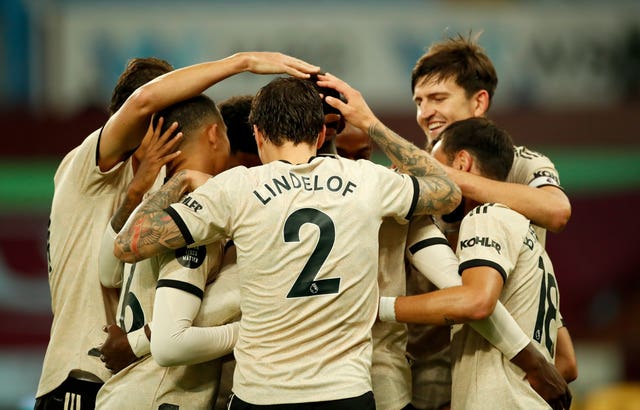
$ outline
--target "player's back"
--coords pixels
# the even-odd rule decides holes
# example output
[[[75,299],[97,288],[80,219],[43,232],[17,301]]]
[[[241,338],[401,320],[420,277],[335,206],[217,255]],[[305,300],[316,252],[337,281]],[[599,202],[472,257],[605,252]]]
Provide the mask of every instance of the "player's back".
[[[317,157],[304,164],[294,165],[281,160],[250,169],[239,167],[226,172],[208,182],[212,189],[206,188],[209,197],[230,203],[228,207],[219,207],[213,223],[229,232],[236,246],[241,274],[242,316],[239,338],[235,351],[237,363],[234,379],[234,391],[241,399],[257,404],[273,404],[274,400],[287,403],[330,400],[357,396],[371,390],[370,371],[371,350],[370,329],[376,317],[377,291],[378,229],[384,216],[393,216],[400,220],[410,216],[416,193],[412,179],[367,161],[353,161],[332,157]],[[209,203],[201,204],[209,213]],[[208,199],[195,196],[196,202]]]

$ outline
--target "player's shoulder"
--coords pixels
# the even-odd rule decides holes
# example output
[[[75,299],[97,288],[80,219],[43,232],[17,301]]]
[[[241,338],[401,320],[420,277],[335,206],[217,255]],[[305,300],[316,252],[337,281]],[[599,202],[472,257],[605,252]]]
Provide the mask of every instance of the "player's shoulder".
[[[465,235],[482,233],[495,238],[509,238],[520,244],[522,238],[527,235],[530,226],[530,222],[526,217],[503,204],[495,203],[487,203],[478,206],[471,210],[462,220],[460,231],[463,238]]]
[[[485,203],[477,206],[467,213],[466,218],[485,219],[493,219],[501,222],[514,223],[519,221],[529,223],[528,219],[526,217],[507,206],[500,203]]]
[[[516,157],[517,158],[527,160],[534,160],[538,159],[543,160],[548,160],[548,157],[544,154],[538,151],[529,148],[525,146],[514,146],[514,161]]]

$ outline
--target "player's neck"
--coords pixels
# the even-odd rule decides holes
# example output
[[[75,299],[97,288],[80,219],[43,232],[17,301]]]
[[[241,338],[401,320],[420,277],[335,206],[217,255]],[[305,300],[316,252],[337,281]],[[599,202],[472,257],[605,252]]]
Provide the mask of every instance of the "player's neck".
[[[214,173],[213,171],[212,160],[196,153],[191,153],[185,150],[178,158],[167,164],[167,177],[171,177],[180,171],[187,169],[194,170],[210,174]]]
[[[317,154],[332,154],[337,155],[337,149],[335,143],[335,137],[330,139],[326,139],[324,144],[317,150]]]
[[[282,145],[278,146],[271,144],[267,147],[265,147],[265,152],[264,163],[266,163],[278,160],[283,160],[295,164],[307,163],[311,157],[316,156],[316,147],[305,143],[300,143],[296,145],[290,141],[285,141]]]

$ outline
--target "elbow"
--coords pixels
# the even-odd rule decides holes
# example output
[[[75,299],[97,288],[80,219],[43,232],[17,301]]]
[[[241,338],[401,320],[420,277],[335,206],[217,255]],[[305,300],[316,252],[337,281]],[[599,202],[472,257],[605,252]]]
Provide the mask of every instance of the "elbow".
[[[571,360],[565,357],[563,361],[559,366],[559,370],[564,380],[568,383],[575,381],[578,377],[578,368],[576,360]]]
[[[560,206],[555,208],[553,212],[551,220],[547,229],[554,233],[558,233],[563,231],[568,223],[571,217],[571,207],[568,203],[566,206]]]
[[[477,297],[473,297],[468,306],[467,312],[465,314],[467,321],[472,321],[483,320],[489,317],[493,312],[495,308],[496,302],[491,300],[488,298]]]
[[[154,333],[150,345],[151,354],[157,364],[164,367],[176,366],[185,364],[177,354],[178,350],[178,346],[172,345],[171,342],[158,340],[158,335]]]
[[[143,85],[132,93],[129,99],[132,109],[139,114],[138,115],[143,117],[152,115],[159,108],[154,105],[154,103],[157,99],[153,92]]]
[[[573,366],[567,369],[566,369],[564,373],[563,372],[563,377],[567,383],[570,383],[574,381],[578,378],[578,371],[577,366]]]

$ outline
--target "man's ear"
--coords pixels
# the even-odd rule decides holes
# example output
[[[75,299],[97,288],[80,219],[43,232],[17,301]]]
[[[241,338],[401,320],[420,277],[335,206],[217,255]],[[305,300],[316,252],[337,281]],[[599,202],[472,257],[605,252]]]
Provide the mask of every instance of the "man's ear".
[[[474,104],[473,111],[475,117],[481,117],[485,115],[489,108],[490,104],[490,100],[489,93],[485,90],[481,90],[477,92],[473,98]]]
[[[263,135],[262,134],[258,129],[256,125],[253,125],[253,134],[259,151],[261,149],[264,144],[265,140]]]
[[[219,124],[215,123],[212,123],[207,129],[206,133],[209,143],[215,148],[216,148],[219,140],[218,131],[219,133]]]
[[[454,168],[465,172],[469,172],[473,165],[474,159],[468,151],[464,150],[461,150],[456,153],[452,166]]]
[[[318,135],[316,146],[317,149],[321,147],[324,144],[326,135],[326,127],[324,124],[323,127],[321,131]]]

